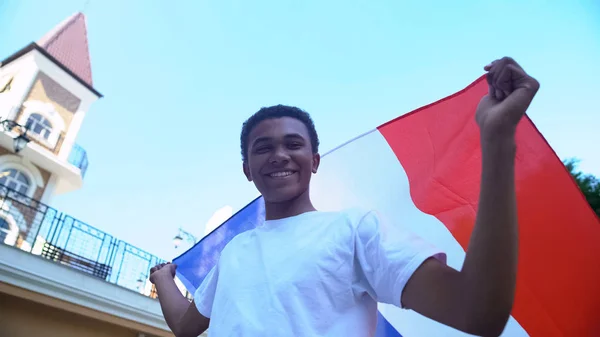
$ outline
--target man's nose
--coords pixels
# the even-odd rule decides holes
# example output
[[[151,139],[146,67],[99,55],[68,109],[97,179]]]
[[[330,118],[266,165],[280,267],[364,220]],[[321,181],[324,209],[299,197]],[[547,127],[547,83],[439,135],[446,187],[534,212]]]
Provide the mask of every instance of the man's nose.
[[[270,159],[270,164],[275,165],[281,165],[281,166],[285,165],[290,162],[289,161],[289,155],[286,150],[280,147],[277,147],[273,153],[273,154]]]

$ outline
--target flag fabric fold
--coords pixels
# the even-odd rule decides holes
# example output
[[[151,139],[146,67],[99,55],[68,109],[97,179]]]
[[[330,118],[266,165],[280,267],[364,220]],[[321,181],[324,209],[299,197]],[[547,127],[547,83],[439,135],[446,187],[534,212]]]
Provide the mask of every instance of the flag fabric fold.
[[[324,156],[319,170],[311,184],[311,197],[318,210],[338,210],[349,207],[371,208],[377,210],[386,223],[384,229],[392,239],[394,230],[403,229],[411,231],[445,251],[449,265],[457,270],[461,268],[476,214],[481,174],[481,153],[478,128],[473,117],[480,98],[488,92],[485,78],[481,77],[464,90],[393,120],[335,149]],[[527,116],[519,125],[516,138],[517,147],[515,172],[519,223],[519,263],[515,307],[503,336],[585,336],[600,335],[600,247],[600,223],[564,166]],[[235,235],[260,225],[264,219],[264,204],[262,198],[257,198],[204,238],[192,248],[174,260],[178,267],[177,275],[190,292],[194,292],[208,272],[217,262],[221,251]],[[405,336],[468,336],[462,333],[412,312],[380,303],[376,337]]]

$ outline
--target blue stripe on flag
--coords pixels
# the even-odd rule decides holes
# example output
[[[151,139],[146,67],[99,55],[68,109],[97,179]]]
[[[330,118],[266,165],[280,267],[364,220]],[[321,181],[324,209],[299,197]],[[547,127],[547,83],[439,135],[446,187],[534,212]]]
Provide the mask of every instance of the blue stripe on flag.
[[[202,239],[193,247],[173,260],[177,267],[177,275],[183,284],[190,293],[194,294],[197,289],[213,266],[216,264],[224,247],[238,234],[248,230],[252,229],[261,224],[265,216],[264,211],[264,203],[261,196],[250,203]],[[378,320],[375,337],[402,337],[394,327],[378,312]]]
[[[376,330],[375,337],[402,337],[402,336],[383,316],[379,311],[378,313],[378,317]]]
[[[263,222],[264,218],[264,203],[261,196],[253,201],[199,241],[196,245],[172,261],[177,265],[177,275],[188,291],[193,294],[202,282],[208,273],[217,262],[224,247],[238,234],[254,228]]]

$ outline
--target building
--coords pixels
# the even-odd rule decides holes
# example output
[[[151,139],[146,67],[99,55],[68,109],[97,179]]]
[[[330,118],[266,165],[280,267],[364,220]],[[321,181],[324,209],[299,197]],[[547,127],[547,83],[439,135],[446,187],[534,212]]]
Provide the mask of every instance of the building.
[[[38,41],[28,45],[3,60],[0,66],[0,335],[9,337],[34,336],[56,337],[79,336],[172,336],[162,316],[159,304],[148,278],[149,268],[162,260],[49,206],[54,195],[68,193],[82,187],[88,163],[86,151],[75,143],[80,128],[91,105],[103,96],[93,85],[85,15],[76,13],[58,25]]]

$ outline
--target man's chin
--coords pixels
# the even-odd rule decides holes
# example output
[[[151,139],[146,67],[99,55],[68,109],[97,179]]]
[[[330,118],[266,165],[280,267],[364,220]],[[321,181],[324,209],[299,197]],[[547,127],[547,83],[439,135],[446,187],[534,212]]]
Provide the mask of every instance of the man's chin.
[[[293,195],[289,196],[285,195],[279,195],[277,196],[263,197],[265,201],[266,202],[272,204],[283,204],[293,202],[296,198],[297,200],[298,195]]]
[[[263,193],[263,197],[266,202],[273,204],[280,204],[292,202],[300,197],[303,193],[295,190],[285,191],[281,190],[279,191],[274,191],[265,195]]]

